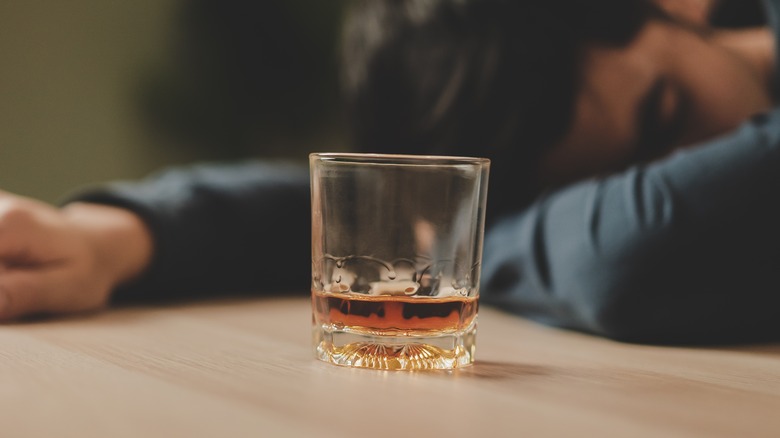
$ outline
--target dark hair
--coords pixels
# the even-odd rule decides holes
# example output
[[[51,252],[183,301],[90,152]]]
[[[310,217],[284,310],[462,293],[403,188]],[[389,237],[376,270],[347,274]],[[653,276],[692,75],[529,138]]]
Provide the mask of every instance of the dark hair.
[[[622,46],[630,42],[648,18],[661,12],[644,0],[359,0],[345,26],[343,75],[355,143],[360,150],[375,152],[449,154],[486,156],[493,159],[490,202],[491,210],[520,209],[537,194],[535,169],[540,153],[562,138],[572,123],[573,101],[578,88],[579,56],[584,45],[590,43]]]

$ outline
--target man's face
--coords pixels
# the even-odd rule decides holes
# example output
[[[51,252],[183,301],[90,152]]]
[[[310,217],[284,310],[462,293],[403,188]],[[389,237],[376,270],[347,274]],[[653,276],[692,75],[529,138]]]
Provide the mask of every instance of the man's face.
[[[582,83],[575,101],[573,125],[563,140],[542,157],[539,181],[545,186],[562,184],[579,179],[620,170],[634,163],[656,159],[664,156],[674,149],[694,144],[732,130],[749,117],[771,107],[766,78],[742,56],[718,43],[684,27],[666,22],[651,20],[640,31],[632,43],[622,48],[596,46],[588,47],[584,53]]]

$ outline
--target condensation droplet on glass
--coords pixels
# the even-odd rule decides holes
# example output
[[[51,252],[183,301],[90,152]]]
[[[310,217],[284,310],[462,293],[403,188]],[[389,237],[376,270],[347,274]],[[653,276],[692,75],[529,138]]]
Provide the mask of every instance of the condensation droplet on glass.
[[[394,272],[396,271],[391,271],[387,274],[387,278],[390,280],[395,280],[397,276],[398,275]]]
[[[336,280],[336,283],[341,283],[342,279],[342,277],[340,274]]]
[[[344,260],[342,259],[336,261],[336,267],[340,269],[341,268],[344,266]]]

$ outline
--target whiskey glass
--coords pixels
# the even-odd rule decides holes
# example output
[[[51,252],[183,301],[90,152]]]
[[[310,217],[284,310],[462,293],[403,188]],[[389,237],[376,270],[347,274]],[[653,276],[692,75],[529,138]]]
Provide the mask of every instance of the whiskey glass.
[[[312,209],[312,283],[313,343],[318,359],[338,365],[393,370],[451,369],[473,364],[475,352],[480,273],[488,176],[490,161],[483,158],[431,156],[330,153],[310,154]]]

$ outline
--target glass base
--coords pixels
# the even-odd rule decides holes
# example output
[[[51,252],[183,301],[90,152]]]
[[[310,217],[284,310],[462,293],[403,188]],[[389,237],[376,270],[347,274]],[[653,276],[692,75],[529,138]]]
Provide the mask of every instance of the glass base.
[[[463,332],[442,334],[416,334],[409,336],[389,336],[363,333],[344,329],[333,329],[326,326],[314,328],[314,338],[315,352],[318,359],[337,365],[384,370],[448,370],[471,365],[474,359],[476,332],[476,322]]]

